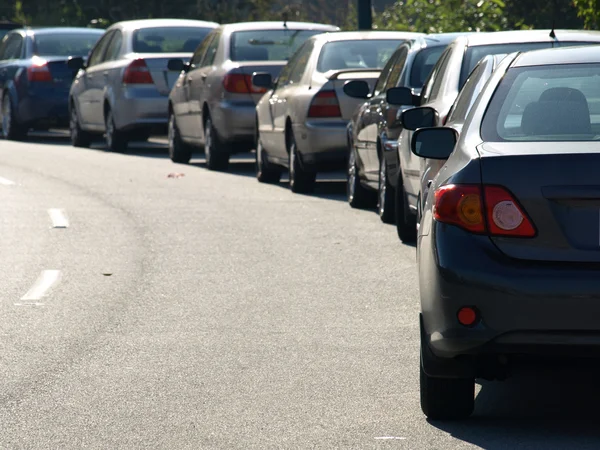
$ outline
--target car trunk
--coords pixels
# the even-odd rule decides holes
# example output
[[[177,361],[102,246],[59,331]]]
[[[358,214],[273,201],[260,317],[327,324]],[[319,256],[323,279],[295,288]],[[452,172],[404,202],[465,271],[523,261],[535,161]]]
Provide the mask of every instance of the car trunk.
[[[598,171],[600,164],[600,145],[595,142],[512,142],[508,143],[485,143],[480,146],[482,183],[505,186],[516,197],[533,223],[538,233],[534,238],[493,237],[492,241],[503,253],[512,258],[527,260],[564,262],[600,262],[600,177]]]
[[[237,68],[233,69],[230,73],[242,73],[247,76],[247,80],[249,87],[256,91],[256,88],[253,88],[251,83],[253,73],[260,72],[265,72],[270,73],[274,81],[278,77],[280,72],[287,62],[285,61],[250,61],[246,62],[236,62]],[[256,92],[251,94],[245,94],[250,96],[256,105],[265,92]]]
[[[168,61],[171,59],[181,59],[186,63],[191,59],[192,55],[191,53],[146,53],[144,54],[136,54],[136,58],[140,58],[144,59],[150,71],[154,83],[158,91],[164,95],[168,95],[174,85],[180,74],[180,72],[168,70]]]
[[[340,106],[341,113],[344,120],[350,120],[357,107],[363,103],[365,99],[360,99],[347,96],[343,90],[344,85],[349,81],[354,80],[363,80],[368,83],[371,93],[381,72],[376,69],[367,69],[369,70],[360,69],[352,70],[349,69],[332,72],[328,72],[326,76],[328,80],[321,90],[334,89]]]
[[[77,70],[70,69],[67,65],[68,58],[62,57],[44,57],[43,60],[46,61],[46,66],[51,76],[53,84],[58,87],[69,87],[75,77]]]

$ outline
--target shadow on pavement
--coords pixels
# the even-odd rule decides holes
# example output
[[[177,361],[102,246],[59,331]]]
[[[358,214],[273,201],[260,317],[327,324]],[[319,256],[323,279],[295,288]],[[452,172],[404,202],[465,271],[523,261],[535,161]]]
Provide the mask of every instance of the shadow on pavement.
[[[600,375],[599,369],[563,367],[545,370],[543,372],[525,371],[504,382],[484,382],[476,399],[476,407],[474,415],[466,421],[454,422],[429,421],[431,425],[447,432],[453,437],[486,449],[496,450],[503,449],[575,449],[600,448],[600,430],[598,426],[600,412],[595,401],[600,397],[600,386],[598,382]]]

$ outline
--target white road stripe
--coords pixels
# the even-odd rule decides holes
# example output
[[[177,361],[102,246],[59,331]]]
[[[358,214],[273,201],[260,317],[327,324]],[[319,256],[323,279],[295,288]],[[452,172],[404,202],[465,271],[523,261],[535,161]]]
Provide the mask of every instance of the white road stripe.
[[[68,228],[69,224],[67,217],[62,209],[49,209],[48,211],[54,228]]]
[[[8,186],[16,184],[14,182],[8,179],[1,177],[0,178],[0,185]]]
[[[31,288],[21,299],[23,301],[36,301],[42,298],[48,292],[50,288],[58,282],[61,276],[61,270],[43,270],[33,286]]]

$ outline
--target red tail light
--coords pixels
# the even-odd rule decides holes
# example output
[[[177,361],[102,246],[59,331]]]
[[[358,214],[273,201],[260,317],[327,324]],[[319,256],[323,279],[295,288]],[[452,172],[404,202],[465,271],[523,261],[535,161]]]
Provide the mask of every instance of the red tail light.
[[[456,225],[471,232],[481,234],[487,233],[493,236],[533,237],[536,233],[533,224],[512,194],[504,188],[499,186],[460,185],[445,185],[436,190],[434,194],[435,203],[433,213],[435,220],[444,223]]]
[[[153,84],[153,80],[149,69],[144,59],[137,59],[132,61],[126,69],[123,75],[123,84]]]
[[[318,118],[335,117],[341,117],[341,112],[339,103],[335,91],[331,90],[320,91],[313,99],[308,112],[308,117]]]
[[[227,92],[236,93],[264,93],[267,91],[266,89],[257,87],[252,84],[252,76],[238,73],[228,74],[224,77],[223,82],[224,87]]]
[[[46,61],[40,58],[35,58],[32,65],[27,68],[27,77],[29,82],[51,82],[53,81]]]

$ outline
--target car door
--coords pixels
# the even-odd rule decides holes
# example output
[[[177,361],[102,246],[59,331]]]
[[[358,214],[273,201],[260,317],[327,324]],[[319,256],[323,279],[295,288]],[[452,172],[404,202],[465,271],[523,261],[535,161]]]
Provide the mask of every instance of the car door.
[[[84,72],[76,81],[80,84],[77,95],[75,99],[77,103],[81,122],[86,125],[90,125],[95,128],[103,127],[104,123],[103,112],[103,97],[104,79],[101,66],[107,49],[114,34],[111,30],[99,40],[90,53]]]
[[[216,69],[215,60],[222,34],[221,30],[216,30],[206,37],[211,40],[207,44],[206,51],[203,56],[198,67],[188,74],[189,92],[188,96],[189,100],[190,118],[189,128],[190,136],[199,140],[204,144],[204,127],[203,106],[205,103],[209,105],[209,113],[212,102],[211,100],[216,97],[218,102],[219,87],[216,78],[212,76]]]
[[[24,56],[24,37],[19,33],[15,32],[6,35],[0,45],[0,87],[5,87],[8,81],[13,79],[18,69],[18,63]]]

